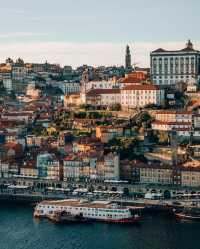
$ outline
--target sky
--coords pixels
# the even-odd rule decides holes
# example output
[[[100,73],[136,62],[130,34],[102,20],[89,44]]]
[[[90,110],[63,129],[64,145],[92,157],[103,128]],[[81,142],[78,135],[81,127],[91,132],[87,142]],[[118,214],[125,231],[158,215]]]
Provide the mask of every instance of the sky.
[[[74,67],[83,64],[88,64],[96,66],[101,65],[123,65],[126,44],[130,44],[132,56],[133,64],[140,66],[149,66],[149,52],[160,47],[168,49],[180,49],[184,47],[186,42],[189,38],[193,41],[195,48],[200,49],[200,34],[199,29],[200,17],[199,13],[200,7],[200,0],[87,0],[12,0],[10,1],[0,0],[0,61],[4,61],[6,57],[11,57],[15,59],[20,56],[26,61],[33,62],[43,62],[47,60],[52,63],[59,63],[62,65],[71,65]]]

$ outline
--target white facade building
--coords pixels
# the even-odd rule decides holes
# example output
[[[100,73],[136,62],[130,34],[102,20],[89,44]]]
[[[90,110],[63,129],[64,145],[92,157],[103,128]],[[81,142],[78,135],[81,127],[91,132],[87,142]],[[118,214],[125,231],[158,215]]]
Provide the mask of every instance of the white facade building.
[[[3,85],[7,92],[8,90],[8,92],[12,91],[13,86],[12,84],[11,69],[10,70],[6,68],[4,71],[4,69],[0,69],[0,81],[4,82],[3,83]]]
[[[12,70],[12,78],[15,80],[19,80],[17,81],[23,80],[27,77],[28,73],[28,70],[25,65],[21,65],[16,63],[16,64],[13,65]]]
[[[121,104],[122,107],[127,108],[132,108],[143,107],[146,105],[151,104],[160,105],[164,104],[165,97],[165,93],[163,89],[159,89],[157,86],[148,84],[135,84],[137,85],[132,84],[134,85],[125,86],[124,88],[120,89],[93,89],[88,92],[84,94],[81,95],[85,97],[85,100],[82,96],[82,102],[85,103],[96,106],[110,106],[114,104]]]
[[[149,104],[162,105],[164,101],[165,97],[164,90],[160,90],[157,86],[145,84],[143,85],[133,85],[127,86],[122,89],[121,90],[121,106],[125,107],[130,108],[142,107]]]
[[[61,82],[57,82],[52,84],[52,86],[55,86],[61,89],[64,94],[72,93],[76,93],[80,92],[80,83],[76,82],[71,82],[63,81]]]
[[[58,181],[60,180],[61,170],[61,166],[58,160],[54,160],[48,165],[47,172],[47,179],[52,180]]]
[[[104,156],[104,175],[105,173],[104,177],[105,179],[109,179],[118,180],[119,178],[119,156],[117,155],[115,155],[111,153],[106,156]]]
[[[157,111],[155,115],[155,119],[160,121],[175,122],[192,122],[192,111],[182,111],[166,110],[160,110],[162,111]]]
[[[3,78],[3,85],[5,89],[9,92],[11,92],[13,87],[12,84],[12,79],[10,77],[7,77]]]
[[[152,123],[152,128],[153,130],[164,131],[170,131],[174,130],[182,132],[189,132],[191,129],[191,123],[189,122],[175,122],[161,121],[157,121],[157,120]]]
[[[190,83],[197,83],[200,78],[200,51],[194,49],[192,44],[189,40],[184,49],[173,51],[168,51],[160,48],[152,52],[150,56],[151,58],[151,78],[154,84],[159,85],[167,86],[168,85],[175,85],[179,82]]]
[[[79,179],[81,174],[81,170],[80,170],[83,165],[83,162],[79,159],[74,157],[70,157],[70,156],[65,159],[64,158],[63,173],[63,177],[64,181],[68,181],[70,179],[77,180]]]
[[[155,115],[155,120],[152,124],[152,128],[153,130],[165,132],[176,131],[177,137],[180,138],[189,138],[191,135],[191,131],[193,130],[193,137],[195,139],[200,139],[200,115],[198,114],[192,114],[192,111],[183,111],[165,110],[161,110],[163,111],[158,111]],[[192,123],[193,125],[193,129],[192,128]]]
[[[191,130],[192,120],[192,112],[190,111],[181,111],[167,110],[164,110],[156,112],[155,116],[155,120],[152,124],[152,129],[154,130],[163,131],[167,131],[176,130],[178,135],[188,135],[190,130]]]
[[[39,98],[41,94],[41,90],[37,89],[36,88],[35,83],[33,82],[29,84],[26,89],[26,95],[31,97],[34,98]]]
[[[85,95],[86,99],[87,100],[85,100],[87,104],[95,105],[96,106],[100,105],[105,106],[109,106],[115,104],[120,104],[121,100],[121,96],[120,89],[92,89]]]
[[[110,80],[106,81],[108,80],[96,81],[90,81],[86,83],[85,83],[83,87],[85,86],[86,90],[85,88],[86,91],[93,89],[112,89],[121,88],[121,83],[116,81],[115,79],[111,79],[113,80]]]

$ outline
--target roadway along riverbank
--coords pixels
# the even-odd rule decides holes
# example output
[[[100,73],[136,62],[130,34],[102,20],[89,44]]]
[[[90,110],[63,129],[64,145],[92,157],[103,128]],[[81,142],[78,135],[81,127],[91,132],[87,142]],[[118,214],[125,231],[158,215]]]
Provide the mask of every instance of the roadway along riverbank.
[[[25,191],[23,193],[19,193],[11,191],[1,191],[0,194],[0,201],[11,202],[31,203],[34,204],[39,202],[43,200],[58,200],[63,199],[80,198],[87,199],[92,201],[99,200],[110,201],[124,205],[129,206],[139,206],[143,208],[159,210],[171,208],[171,209],[179,207],[180,208],[187,206],[188,207],[192,206],[191,207],[195,205],[200,207],[200,199],[182,200],[178,200],[178,201],[170,199],[171,200],[153,200],[141,198],[140,199],[136,198],[127,197],[113,198],[96,198],[95,196],[91,196],[88,198],[81,196],[77,196],[62,194],[43,193],[39,192]]]

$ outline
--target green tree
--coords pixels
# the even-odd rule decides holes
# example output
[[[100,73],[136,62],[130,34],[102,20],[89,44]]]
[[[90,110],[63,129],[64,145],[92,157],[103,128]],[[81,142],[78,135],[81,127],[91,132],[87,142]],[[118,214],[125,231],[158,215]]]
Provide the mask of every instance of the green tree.
[[[112,111],[120,111],[121,110],[121,106],[120,103],[117,103],[112,105],[108,108]]]
[[[167,133],[169,132],[162,132],[162,131],[158,133],[158,137],[160,145],[161,144],[167,144],[165,145],[169,144],[170,138],[169,134]]]
[[[86,112],[76,112],[78,113],[74,113],[74,116],[75,118],[84,119],[86,118],[87,114]]]
[[[94,119],[98,119],[102,118],[102,114],[98,112],[89,112],[87,116],[89,117],[87,118]]]
[[[109,142],[107,147],[112,151],[114,151],[120,154],[120,158],[123,160],[124,159],[134,159],[135,157],[134,149],[138,144],[138,140],[135,138],[115,138],[110,141]]]
[[[151,121],[152,119],[148,112],[141,112],[141,114],[140,112],[136,118],[136,124],[140,125],[141,127],[142,125],[142,123],[147,123]]]

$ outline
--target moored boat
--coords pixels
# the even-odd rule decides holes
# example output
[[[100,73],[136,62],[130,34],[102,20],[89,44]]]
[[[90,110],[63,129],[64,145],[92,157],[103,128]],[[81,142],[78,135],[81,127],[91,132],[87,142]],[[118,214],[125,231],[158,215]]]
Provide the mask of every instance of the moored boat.
[[[65,200],[53,201],[43,201],[36,206],[34,213],[34,217],[47,217],[45,218],[54,217],[58,217],[55,219],[60,219],[62,212],[65,212],[66,219],[76,219],[75,217],[81,217],[88,220],[100,221],[112,223],[134,223],[138,222],[141,218],[138,212],[139,210],[134,211],[127,207],[122,207],[116,204],[110,202],[104,201],[97,201],[91,202],[80,200],[70,199]],[[66,213],[71,215],[67,217]]]
[[[176,211],[175,209],[174,213],[175,217],[180,220],[187,220],[196,221],[200,221],[200,210],[195,208],[187,208],[189,209],[184,209],[181,211]]]

